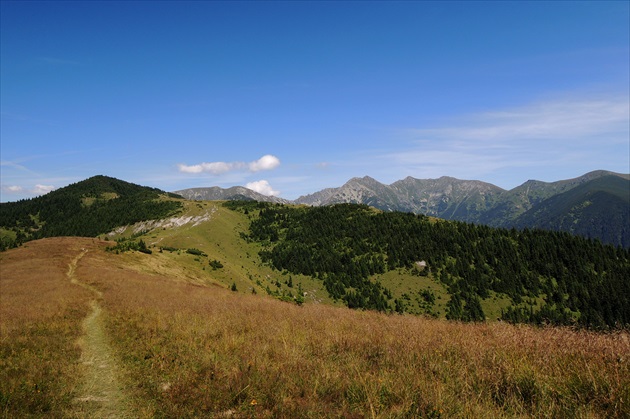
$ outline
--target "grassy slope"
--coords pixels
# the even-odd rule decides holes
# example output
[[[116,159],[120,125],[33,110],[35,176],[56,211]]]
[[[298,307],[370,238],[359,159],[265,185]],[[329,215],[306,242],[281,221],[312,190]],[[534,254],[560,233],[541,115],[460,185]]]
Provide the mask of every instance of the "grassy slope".
[[[249,219],[242,213],[224,208],[220,202],[206,201],[200,202],[186,201],[180,216],[194,217],[211,214],[210,220],[195,226],[190,223],[180,227],[154,230],[140,236],[154,252],[153,258],[149,258],[142,263],[144,271],[176,276],[176,272],[183,272],[184,279],[202,284],[214,283],[229,287],[234,283],[239,292],[251,293],[253,291],[265,294],[267,286],[272,292],[297,294],[298,283],[306,293],[306,302],[320,302],[339,306],[343,304],[331,300],[321,281],[304,275],[291,275],[279,272],[261,264],[258,255],[261,247],[256,243],[248,243],[240,237],[240,232],[247,233]],[[380,281],[384,286],[392,291],[392,300],[389,304],[393,307],[393,299],[401,299],[405,302],[407,312],[444,318],[446,313],[446,305],[450,297],[443,284],[434,280],[432,276],[419,276],[407,269],[400,269],[371,277],[373,281]],[[506,296],[482,300],[482,306],[488,318],[493,319],[500,317],[501,310],[510,304]],[[432,292],[436,298],[435,302],[432,306],[424,303],[420,293],[423,289]],[[186,253],[187,248],[195,248],[203,251],[208,256],[200,257]],[[225,266],[221,269],[214,270],[208,265],[211,260],[218,260]],[[159,247],[171,247],[180,249],[179,252],[158,252]],[[129,228],[122,234],[111,236],[113,238],[130,237],[133,229]],[[286,286],[290,275],[293,283],[293,288]]]
[[[150,259],[177,255],[130,253],[116,255],[102,251],[108,243],[79,239],[56,238],[38,241],[2,254],[2,327],[0,384],[2,416],[72,416],[72,400],[80,372],[76,341],[82,316],[87,314],[90,295],[67,279],[67,266],[85,248],[90,249],[74,270],[77,279],[101,291],[105,324],[133,407],[138,417],[250,417],[483,417],[628,417],[630,413],[630,338],[627,332],[606,335],[568,329],[519,327],[502,323],[466,324],[408,316],[388,315],[313,304],[301,307],[258,295],[232,293],[222,286],[201,286],[198,278],[188,278],[198,262],[174,266],[171,276],[158,275]],[[229,251],[226,243],[212,257]]]
[[[301,275],[292,275],[293,288],[287,287],[288,276],[261,264],[258,255],[260,245],[253,243],[248,243],[239,236],[241,232],[247,232],[249,220],[246,215],[224,208],[220,202],[198,202],[186,201],[181,216],[195,217],[210,214],[210,219],[195,226],[191,222],[180,227],[154,230],[137,238],[144,240],[154,253],[143,265],[145,271],[175,275],[175,271],[183,272],[184,279],[202,284],[214,283],[229,287],[234,283],[240,293],[266,293],[267,286],[272,291],[284,291],[296,295],[299,283],[307,294],[306,301],[314,301],[333,304],[320,281]],[[207,255],[201,257],[186,253],[189,248],[199,249]],[[223,268],[214,270],[210,267],[209,262],[217,259],[223,264]],[[180,248],[180,252],[159,251],[160,247]],[[129,237],[132,232],[131,228],[123,233],[112,237]],[[278,282],[282,287],[277,287]]]
[[[18,249],[0,253],[0,417],[48,416],[57,417],[71,415],[73,391],[80,383],[80,351],[77,340],[81,334],[81,323],[89,310],[90,292],[71,283],[67,276],[68,265],[84,246],[93,244],[91,239],[58,238],[30,242]]]

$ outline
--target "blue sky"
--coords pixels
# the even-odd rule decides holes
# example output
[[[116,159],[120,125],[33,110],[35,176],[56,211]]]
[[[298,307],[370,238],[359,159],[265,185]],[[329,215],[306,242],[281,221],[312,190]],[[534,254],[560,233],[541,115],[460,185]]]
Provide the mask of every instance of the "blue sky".
[[[369,175],[386,184],[408,176],[423,179],[444,176],[483,180],[510,190],[529,179],[552,181],[575,177],[596,169],[630,173],[630,2],[40,2],[4,2],[0,2],[1,201],[23,199],[100,174],[170,191],[191,187],[241,185],[290,199],[328,187],[340,186],[352,177]]]

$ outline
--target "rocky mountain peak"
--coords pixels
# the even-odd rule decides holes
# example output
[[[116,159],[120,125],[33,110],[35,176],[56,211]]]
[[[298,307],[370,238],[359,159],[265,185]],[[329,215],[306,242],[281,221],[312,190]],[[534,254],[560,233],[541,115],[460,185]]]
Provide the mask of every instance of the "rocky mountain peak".
[[[292,203],[319,206],[344,203],[356,203],[365,204],[386,211],[398,211],[418,213],[445,219],[485,224],[498,227],[528,226],[535,227],[544,221],[541,217],[530,216],[524,221],[519,221],[519,217],[525,214],[544,214],[535,210],[549,199],[583,185],[589,185],[596,180],[611,176],[618,179],[625,179],[625,185],[629,184],[630,175],[620,174],[601,170],[590,172],[577,178],[553,182],[530,180],[511,190],[505,190],[493,184],[476,180],[463,180],[448,176],[443,176],[436,179],[418,179],[410,176],[387,185],[380,182],[370,176],[354,177],[340,187],[324,189],[309,195],[299,197]],[[251,199],[274,202],[290,202],[276,197],[267,197],[241,187],[224,190],[209,188],[205,192],[195,189],[176,192],[190,199]],[[627,198],[630,194],[630,187],[626,186],[627,190],[625,204],[615,198],[615,208],[626,207],[625,218],[630,213],[627,209],[630,205]],[[588,219],[571,221],[575,223],[590,223],[597,226],[604,219],[598,215],[594,217]],[[615,243],[630,243],[630,237],[623,239],[617,236],[622,233],[615,233],[605,240]],[[553,200],[555,206],[561,207],[569,196]],[[606,187],[593,184],[588,190],[601,190],[606,194]],[[572,203],[570,209],[579,206],[581,201],[571,195]],[[609,226],[596,227],[603,231],[610,231]],[[610,198],[601,202],[613,202]],[[557,212],[552,212],[558,220]],[[630,226],[630,219],[625,222]]]

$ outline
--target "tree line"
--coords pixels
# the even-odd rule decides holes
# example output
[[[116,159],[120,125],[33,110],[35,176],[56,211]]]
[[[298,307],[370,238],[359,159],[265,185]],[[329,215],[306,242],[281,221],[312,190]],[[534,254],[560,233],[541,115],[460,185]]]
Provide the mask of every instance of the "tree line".
[[[232,202],[226,205],[236,210],[247,211],[251,218],[249,232],[244,238],[262,243],[261,258],[276,269],[313,276],[322,280],[331,297],[345,302],[349,307],[388,310],[395,309],[389,301],[390,291],[369,277],[397,268],[411,268],[416,261],[426,261],[434,278],[446,286],[451,297],[447,305],[447,318],[469,321],[486,319],[480,302],[490,297],[490,291],[509,296],[512,305],[502,313],[502,319],[514,322],[573,324],[596,328],[628,327],[630,321],[630,251],[566,233],[531,229],[505,229],[454,221],[445,221],[410,213],[377,211],[365,205],[343,204],[321,207],[299,207],[265,203]],[[535,299],[544,301],[535,307],[527,302]]]

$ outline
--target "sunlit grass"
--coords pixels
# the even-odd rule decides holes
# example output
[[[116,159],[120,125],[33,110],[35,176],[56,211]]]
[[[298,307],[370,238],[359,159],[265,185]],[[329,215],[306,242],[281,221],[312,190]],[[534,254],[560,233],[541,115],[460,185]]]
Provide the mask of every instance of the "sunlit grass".
[[[434,280],[433,275],[421,276],[417,275],[416,269],[409,269],[399,268],[379,275],[375,275],[374,279],[380,281],[387,288],[391,290],[393,298],[400,299],[405,303],[405,312],[422,315],[426,315],[432,313],[440,317],[444,317],[446,312],[446,305],[451,298],[444,285]],[[419,294],[423,289],[431,292],[435,296],[435,300],[433,304],[427,304]]]
[[[249,243],[241,238],[241,233],[246,233],[249,220],[243,213],[227,209],[219,202],[189,202],[184,202],[183,215],[191,217],[212,213],[209,220],[196,226],[189,224],[176,228],[154,230],[138,238],[142,238],[154,252],[150,257],[146,257],[135,266],[148,273],[157,273],[175,277],[183,277],[188,281],[203,284],[222,284],[226,289],[235,284],[239,293],[251,293],[266,294],[267,286],[272,291],[284,291],[296,295],[298,283],[302,284],[303,291],[307,292],[306,303],[316,301],[332,304],[333,302],[324,289],[322,281],[302,275],[292,275],[295,285],[293,289],[285,285],[288,276],[262,264],[258,255],[262,245],[255,243]],[[185,253],[190,247],[202,250],[206,255],[201,257]],[[208,262],[213,260],[219,260],[224,266],[220,269],[212,269]],[[179,249],[179,251],[158,253],[160,247]],[[128,230],[124,236],[131,235]],[[279,289],[277,283],[282,284]]]
[[[0,253],[0,416],[6,417],[51,416],[55,418],[71,414],[75,388],[80,383],[80,371],[79,364],[80,350],[76,342],[81,333],[81,323],[89,308],[90,293],[78,286],[71,284],[67,276],[68,264],[79,252],[82,244],[91,243],[90,239],[66,239],[62,238],[30,242],[22,248]]]
[[[76,276],[102,292],[103,317],[133,411],[142,417],[587,417],[630,417],[630,339],[627,332],[604,334],[560,328],[537,328],[499,323],[466,324],[424,318],[357,311],[317,304],[298,306],[255,294],[230,292],[223,286],[204,285],[186,277],[187,270],[171,266],[170,276],[160,269],[139,268],[151,255],[136,253],[116,255],[102,251],[105,244],[82,239],[47,239],[2,254],[2,327],[0,385],[3,417],[47,416],[74,416],[73,402],[80,379],[79,350],[76,344],[82,319],[88,312],[89,292],[66,279],[68,263],[87,245],[90,249],[77,266]]]
[[[134,397],[140,405],[149,403],[151,416],[188,417],[236,414],[275,417],[366,417],[542,417],[626,417],[630,412],[626,401],[630,395],[629,342],[627,332],[607,335],[569,329],[520,327],[503,323],[465,324],[407,316],[389,315],[312,304],[301,307],[258,296],[235,294],[221,288],[200,287],[145,275],[126,276],[102,266],[99,276],[107,288],[104,304],[109,313],[109,330],[126,365],[129,380],[136,385]]]

